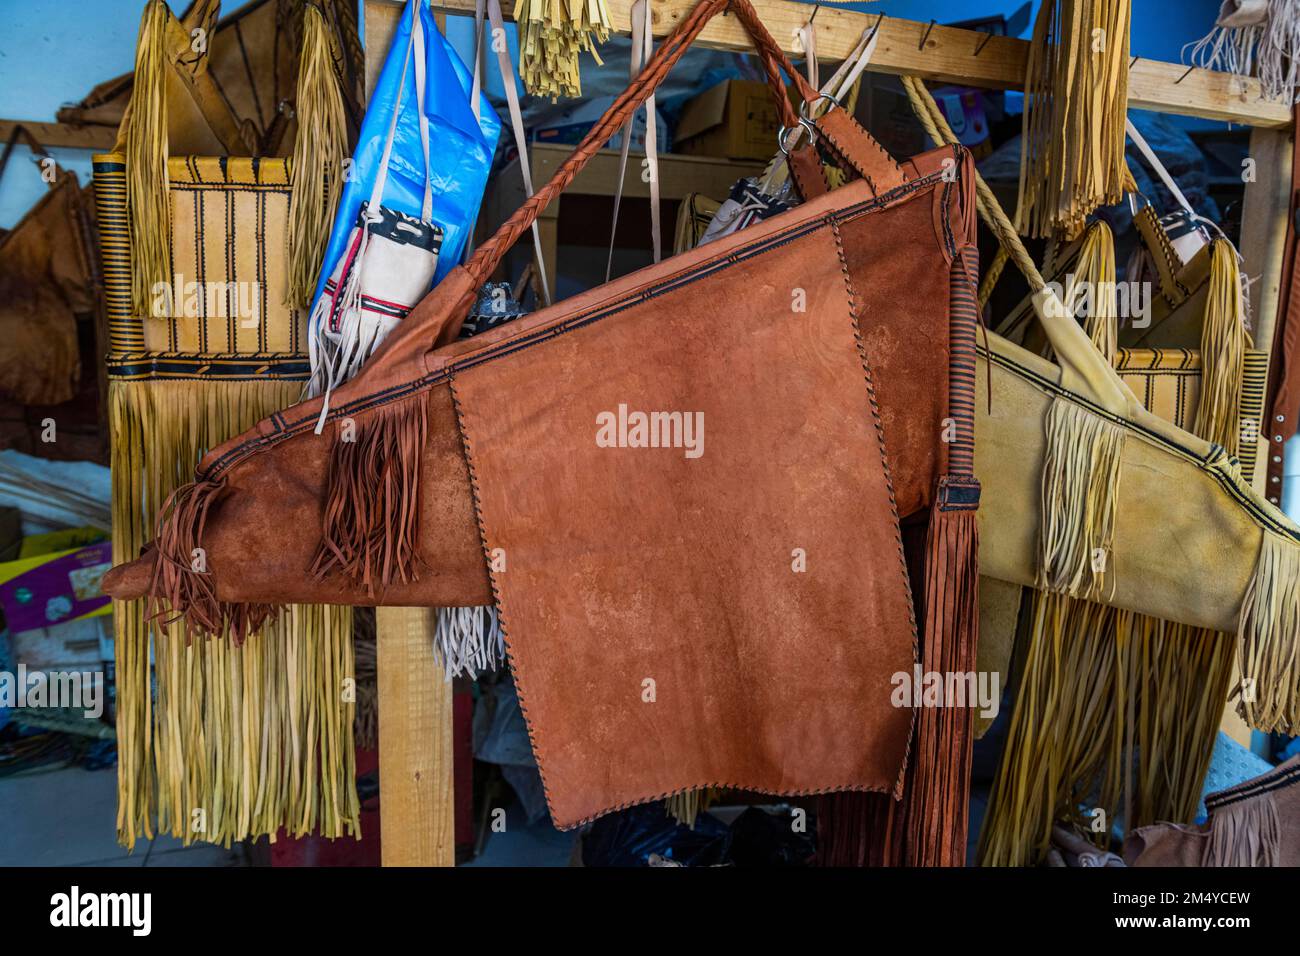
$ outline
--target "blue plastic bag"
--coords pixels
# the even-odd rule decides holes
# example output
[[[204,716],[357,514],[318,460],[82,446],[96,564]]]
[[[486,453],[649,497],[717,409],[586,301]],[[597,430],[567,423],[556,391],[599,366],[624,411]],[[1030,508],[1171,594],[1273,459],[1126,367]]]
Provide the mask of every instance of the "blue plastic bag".
[[[419,4],[426,40],[426,85],[425,112],[429,119],[430,161],[433,172],[433,221],[445,231],[433,284],[439,281],[459,262],[480,207],[501,125],[486,97],[480,98],[480,117],[476,119],[470,104],[473,76],[437,28],[426,0],[409,0]],[[413,62],[401,76],[411,31],[411,8],[409,2],[397,28],[364,118],[349,178],[344,184],[316,290],[316,299],[343,253],[362,203],[368,199],[374,184],[399,86],[404,86],[382,205],[418,218],[424,201],[425,167],[419,131]]]

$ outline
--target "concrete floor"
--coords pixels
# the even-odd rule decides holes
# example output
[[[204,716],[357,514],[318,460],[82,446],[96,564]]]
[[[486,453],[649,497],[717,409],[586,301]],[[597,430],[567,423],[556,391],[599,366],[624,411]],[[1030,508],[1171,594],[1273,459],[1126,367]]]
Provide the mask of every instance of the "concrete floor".
[[[139,841],[131,854],[116,842],[116,768],[91,771],[68,768],[0,778],[0,866],[92,866],[115,867],[171,866],[247,866],[241,847],[226,849],[205,843],[184,847],[178,839],[165,836]]]

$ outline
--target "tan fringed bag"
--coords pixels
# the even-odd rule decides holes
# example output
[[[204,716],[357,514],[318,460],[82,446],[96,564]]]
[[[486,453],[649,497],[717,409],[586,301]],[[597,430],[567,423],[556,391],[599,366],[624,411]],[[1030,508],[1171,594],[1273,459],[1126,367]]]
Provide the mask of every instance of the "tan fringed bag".
[[[1033,295],[1034,309],[1057,359],[1055,364],[992,333],[980,350],[978,394],[992,388],[990,411],[977,417],[977,471],[983,483],[981,570],[987,576],[1032,587],[1040,584],[1040,528],[1055,522],[1063,531],[1054,541],[1049,583],[1102,603],[1165,620],[1237,634],[1249,697],[1238,708],[1251,725],[1266,730],[1300,727],[1300,528],[1253,491],[1227,452],[1146,411],[1049,289]],[[1036,290],[1046,284],[990,190],[979,184],[980,212]],[[1105,571],[1092,571],[1092,548],[1110,539]],[[952,134],[930,110],[931,133],[939,142]],[[1044,492],[1069,485],[1087,490],[1088,496],[1068,497]],[[1150,476],[1143,482],[1122,482],[1126,472]],[[1096,450],[1088,457],[1077,454],[1082,439]],[[1119,486],[1098,473],[1118,468]],[[1087,521],[1078,509],[1091,496]],[[1041,509],[1025,508],[1025,501],[1043,501]]]
[[[284,303],[291,284],[290,240],[309,191],[318,207],[339,167],[328,164],[313,177],[285,158],[167,156],[167,126],[172,108],[163,92],[174,80],[169,54],[180,26],[157,0],[146,6],[132,102],[118,140],[123,151],[94,157],[94,175],[109,328],[109,421],[112,446],[114,553],[118,561],[134,556],[154,532],[153,517],[205,452],[300,397],[308,373],[304,313]],[[119,601],[114,604],[118,698],[119,840],[129,846],[158,830],[185,839],[229,843],[252,836],[357,833],[359,809],[354,785],[353,703],[343,698],[344,681],[353,677],[350,609],[297,605],[263,629],[235,629],[228,640],[189,640],[184,626],[149,616],[142,601]],[[306,99],[338,105],[321,12],[311,5],[304,13],[299,142],[311,137],[314,126]],[[153,256],[164,255],[165,281],[144,272],[133,236],[149,235]],[[156,201],[152,176],[163,158],[162,202]],[[146,163],[148,175],[132,176],[136,162]],[[139,294],[146,295],[143,312],[132,305]],[[296,192],[294,174],[307,176]],[[199,551],[186,560],[205,563]]]

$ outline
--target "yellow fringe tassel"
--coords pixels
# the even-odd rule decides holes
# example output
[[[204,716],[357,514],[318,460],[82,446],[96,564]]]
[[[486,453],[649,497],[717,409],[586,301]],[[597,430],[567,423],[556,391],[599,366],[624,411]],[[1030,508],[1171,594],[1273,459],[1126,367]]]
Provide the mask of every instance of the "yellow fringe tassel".
[[[1199,437],[1220,445],[1230,454],[1237,455],[1241,449],[1241,401],[1246,351],[1253,346],[1245,324],[1241,276],[1236,253],[1229,241],[1219,238],[1212,242],[1208,290],[1204,313],[1201,345],[1202,381],[1194,428]]]
[[[1195,813],[1232,671],[1232,639],[1213,631],[1190,628],[1057,594],[1035,593],[1031,631],[1001,764],[995,777],[980,841],[981,865],[1019,866],[1040,863],[1048,849],[1053,825],[1060,821],[1070,822],[1103,847],[1120,813],[1127,829],[1163,820],[1190,821]]]
[[[1117,351],[1118,313],[1114,243],[1110,227],[1099,221],[1090,225],[1082,240],[1072,273],[1064,291],[1064,301],[1071,315],[1084,315],[1083,326],[1093,344],[1112,365]],[[1081,298],[1085,295],[1089,298],[1088,308],[1083,310]]]
[[[1079,236],[1087,216],[1098,206],[1119,202],[1125,180],[1125,125],[1129,60],[1130,0],[1048,0],[1042,4],[1034,28],[1026,74],[1020,184],[1016,228],[1022,234],[1042,238],[1061,232],[1067,240]]]
[[[520,51],[519,72],[526,91],[531,95],[555,98],[581,96],[579,57],[581,52],[590,52],[597,65],[603,65],[595,45],[608,41],[610,18],[605,0],[516,0],[514,15],[520,34]]]
[[[115,602],[119,800],[118,839],[128,847],[157,830],[189,842],[200,840],[224,844],[285,829],[291,835],[360,836],[353,739],[355,673],[349,608],[295,607],[237,648],[226,638],[187,642],[182,627],[145,623],[142,602]],[[203,452],[297,399],[301,382],[112,382],[109,387],[115,563],[135,557],[153,532],[148,523],[171,491],[190,479]],[[150,649],[157,686],[156,703],[150,688]]]
[[[1100,597],[1113,564],[1113,537],[1116,519],[1124,432],[1119,425],[1097,416],[1062,398],[1055,398],[1046,419],[1047,439],[1041,492],[1038,581],[1035,587],[1082,598]]]
[[[342,95],[334,71],[328,27],[319,8],[310,3],[305,6],[296,106],[298,126],[291,166],[293,180],[288,237],[288,286],[285,304],[307,308],[314,293],[340,193],[347,146],[346,122]]]
[[[167,71],[171,69],[167,56],[166,36],[171,14],[163,0],[149,0],[145,8],[138,37],[132,95],[123,121],[126,126],[127,194],[132,244],[132,298],[134,315],[152,316],[153,289],[159,284],[170,282],[170,209],[167,187],[168,133],[166,91]]]
[[[1256,568],[1248,585],[1241,611],[1238,633],[1238,660],[1243,682],[1233,692],[1238,701],[1237,713],[1254,729],[1291,735],[1300,734],[1300,546],[1265,531]]]

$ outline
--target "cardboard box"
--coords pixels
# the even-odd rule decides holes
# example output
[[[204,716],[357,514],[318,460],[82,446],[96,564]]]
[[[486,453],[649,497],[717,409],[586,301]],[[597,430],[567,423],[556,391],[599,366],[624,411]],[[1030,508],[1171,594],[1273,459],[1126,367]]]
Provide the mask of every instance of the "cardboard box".
[[[683,106],[674,134],[674,152],[741,160],[768,160],[777,152],[780,123],[768,86],[764,82],[732,79],[723,82],[695,96]]]
[[[576,101],[568,108],[549,114],[547,119],[530,130],[529,137],[535,143],[577,145],[613,104],[616,100],[612,96]],[[630,150],[634,153],[645,152],[646,124],[646,111],[638,108],[633,118]],[[656,150],[667,153],[671,147],[667,125],[656,109]],[[622,145],[623,128],[621,127],[601,148],[620,149]]]
[[[101,578],[112,565],[110,542],[103,541],[89,546],[33,556],[0,564],[0,604],[10,633],[45,628],[58,624],[112,613],[109,598],[101,591]]]

